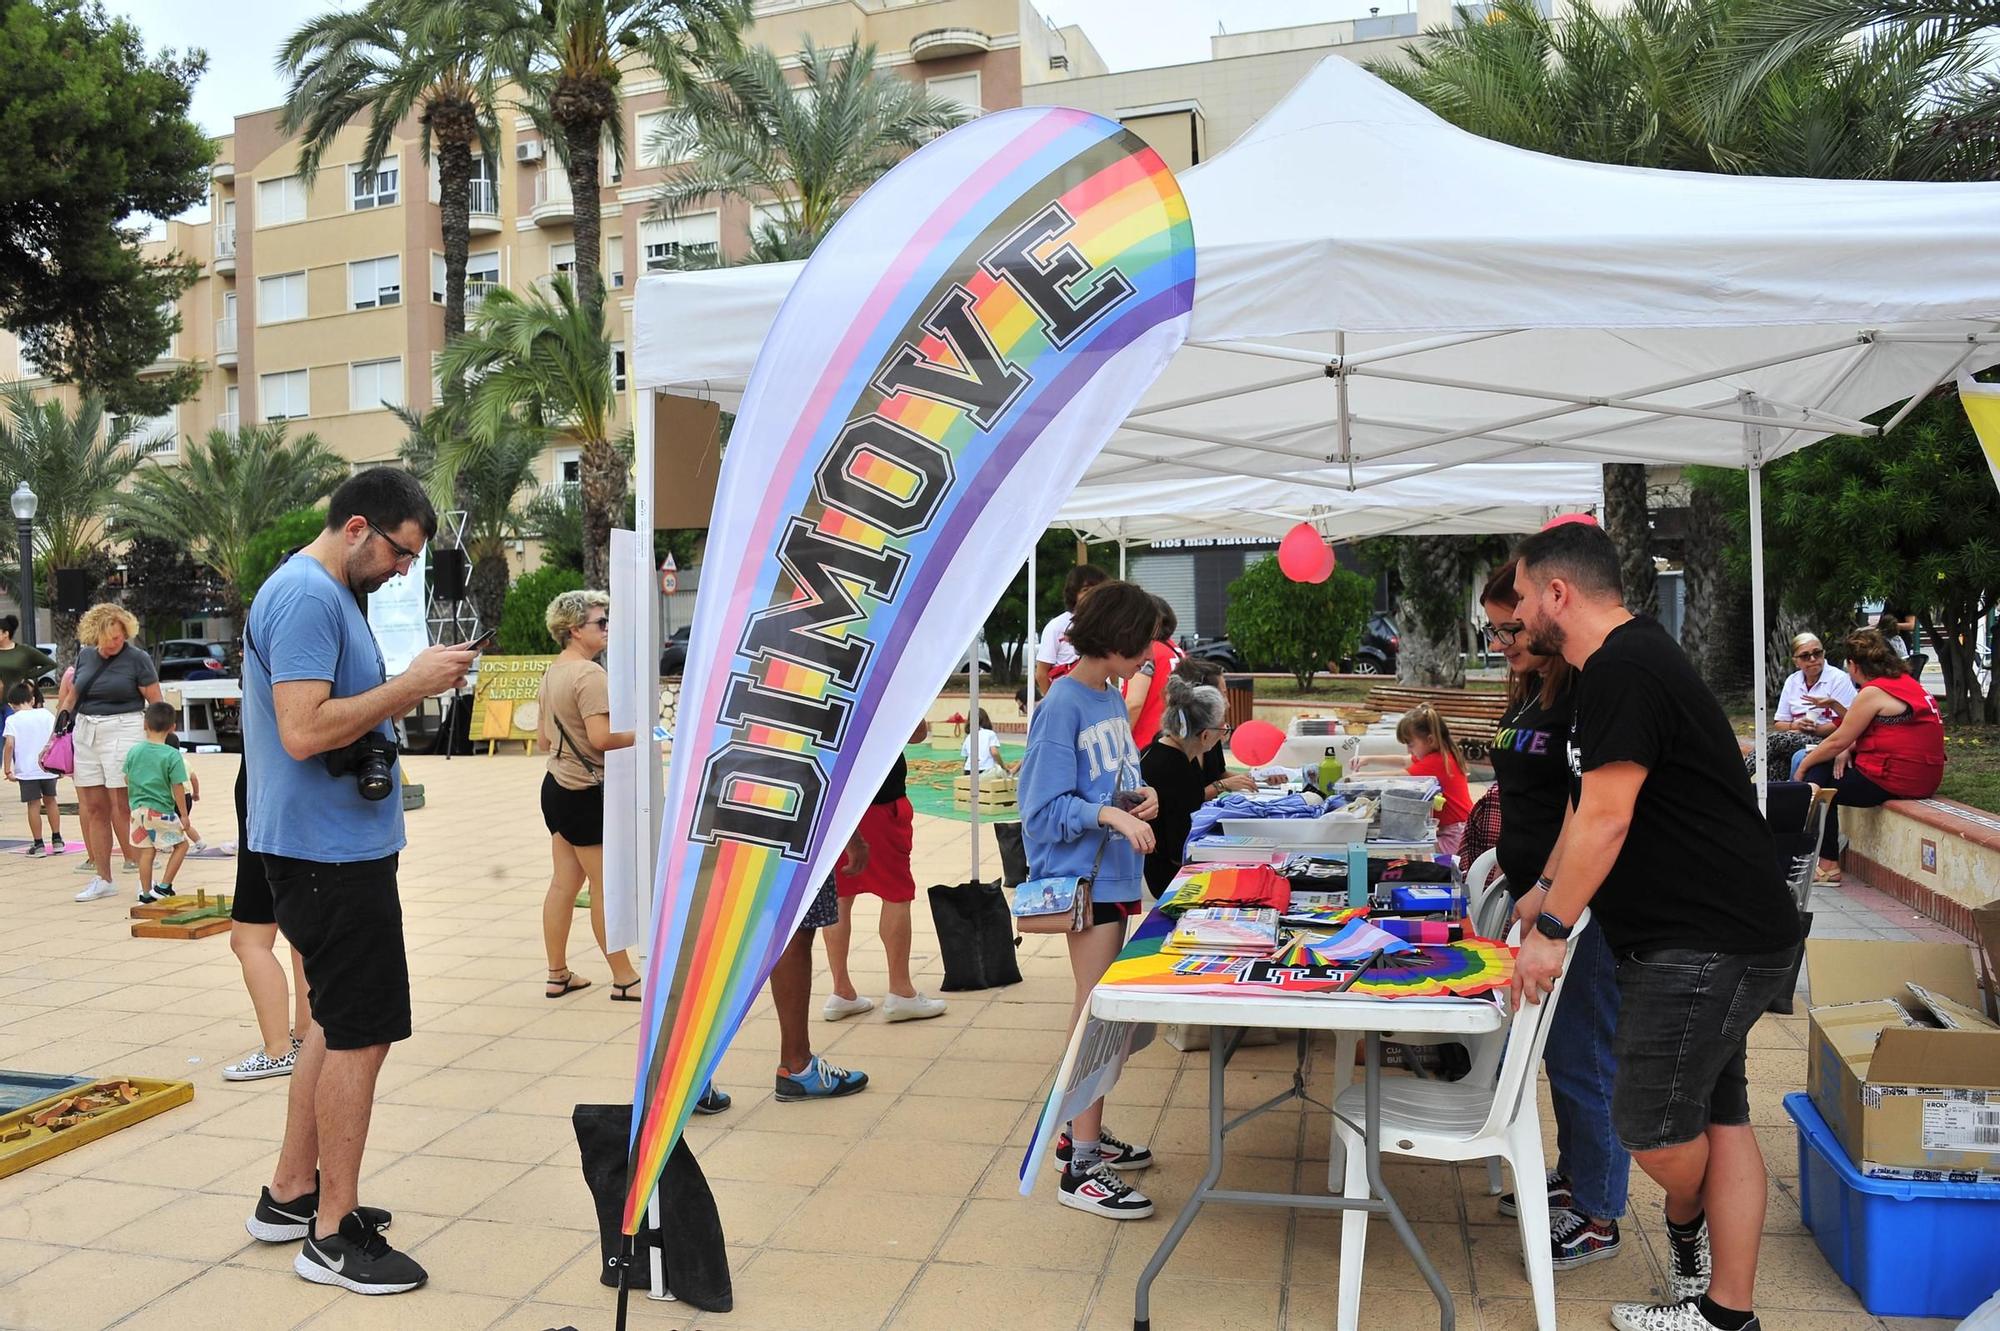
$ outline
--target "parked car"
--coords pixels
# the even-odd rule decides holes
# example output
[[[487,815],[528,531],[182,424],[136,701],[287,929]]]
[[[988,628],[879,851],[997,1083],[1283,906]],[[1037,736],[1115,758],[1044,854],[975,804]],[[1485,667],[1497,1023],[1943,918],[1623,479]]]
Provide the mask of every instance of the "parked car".
[[[1186,654],[1192,658],[1212,661],[1227,672],[1242,673],[1250,670],[1246,660],[1227,638],[1213,639],[1196,638],[1186,649]]]
[[[659,669],[663,677],[678,676],[683,673],[690,634],[690,626],[683,626],[674,630],[663,645]]]
[[[178,681],[193,678],[226,678],[235,676],[236,656],[231,643],[190,639],[169,639],[147,649],[152,656],[161,681]]]
[[[1344,672],[1365,675],[1392,675],[1396,673],[1400,641],[1400,636],[1395,624],[1384,614],[1374,614],[1363,631],[1354,656],[1341,664]]]

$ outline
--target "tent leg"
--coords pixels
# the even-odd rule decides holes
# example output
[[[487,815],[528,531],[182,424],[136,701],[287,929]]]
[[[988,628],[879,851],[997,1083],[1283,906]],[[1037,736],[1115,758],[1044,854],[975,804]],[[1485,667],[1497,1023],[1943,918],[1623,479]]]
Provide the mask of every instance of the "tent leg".
[[[970,881],[976,884],[980,881],[980,813],[979,784],[981,761],[979,749],[979,721],[980,675],[978,659],[981,635],[976,631],[968,655],[969,697],[967,731],[973,741],[968,745],[969,801]]]
[[[1121,534],[1118,543],[1118,578],[1122,581],[1127,580],[1127,547],[1125,541]]]
[[[1028,724],[1032,725],[1037,690],[1036,671],[1039,648],[1039,626],[1037,622],[1037,551],[1031,550],[1027,563],[1027,624],[1024,667],[1026,698],[1025,716]]]
[[[1754,757],[1759,805],[1764,808],[1770,774],[1767,769],[1767,630],[1765,608],[1765,573],[1762,504],[1761,463],[1753,453],[1748,473],[1751,544],[1753,661]]]

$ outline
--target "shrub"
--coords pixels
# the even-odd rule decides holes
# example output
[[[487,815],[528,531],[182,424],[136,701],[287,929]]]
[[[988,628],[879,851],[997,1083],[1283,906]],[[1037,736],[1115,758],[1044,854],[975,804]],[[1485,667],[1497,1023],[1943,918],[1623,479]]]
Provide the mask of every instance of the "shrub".
[[[246,608],[258,589],[289,553],[311,542],[324,528],[326,512],[321,506],[293,510],[282,515],[250,539],[245,545],[244,566],[238,592]]]
[[[559,650],[546,630],[545,617],[549,602],[563,591],[583,589],[586,585],[582,574],[577,569],[546,565],[514,581],[505,598],[495,653],[510,655],[550,655]]]
[[[1253,667],[1289,670],[1301,689],[1309,688],[1314,675],[1353,653],[1368,617],[1374,585],[1367,577],[1339,568],[1322,584],[1297,583],[1284,575],[1274,557],[1254,562],[1228,589],[1229,602],[1226,623],[1231,642]]]

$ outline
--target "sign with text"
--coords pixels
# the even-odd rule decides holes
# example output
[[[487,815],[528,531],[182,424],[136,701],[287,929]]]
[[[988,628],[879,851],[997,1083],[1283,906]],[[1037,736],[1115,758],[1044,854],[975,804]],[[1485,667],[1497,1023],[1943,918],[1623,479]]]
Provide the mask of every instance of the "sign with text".
[[[552,656],[507,656],[485,655],[480,657],[468,738],[474,741],[536,741],[540,723],[539,695],[544,674],[556,658]]]

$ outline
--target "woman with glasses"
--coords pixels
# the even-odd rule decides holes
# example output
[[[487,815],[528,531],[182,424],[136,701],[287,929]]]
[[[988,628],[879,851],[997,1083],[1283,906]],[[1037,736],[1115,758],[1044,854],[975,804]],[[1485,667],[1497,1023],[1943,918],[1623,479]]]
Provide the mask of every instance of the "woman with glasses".
[[[541,793],[543,817],[551,835],[553,878],[543,906],[543,929],[548,964],[547,997],[555,1000],[592,983],[574,974],[566,960],[570,926],[578,892],[587,880],[591,895],[589,912],[595,939],[611,968],[614,1001],[638,1002],[640,977],[625,951],[606,952],[603,875],[604,753],[633,745],[633,733],[610,730],[607,673],[598,660],[608,645],[608,594],[580,589],[558,594],[546,608],[545,626],[562,651],[543,676],[539,697],[538,747],[550,755]]]
[[[1225,700],[1218,688],[1193,685],[1179,675],[1169,673],[1166,678],[1156,738],[1143,751],[1139,767],[1145,784],[1159,794],[1159,811],[1154,820],[1155,847],[1145,856],[1144,875],[1148,890],[1158,899],[1180,868],[1194,813],[1207,801],[1220,795],[1224,789],[1251,789],[1253,783],[1245,776],[1229,787],[1209,777],[1204,769],[1205,757],[1224,741]]]
[[[1766,754],[1770,779],[1791,779],[1798,759],[1835,731],[1856,696],[1855,686],[1844,670],[1828,670],[1824,646],[1817,636],[1806,631],[1791,639],[1791,656],[1797,668],[1784,681],[1773,718],[1774,730],[1768,738]]]
[[[1547,1180],[1553,1268],[1562,1271],[1615,1256],[1621,1247],[1619,1221],[1627,1210],[1630,1162],[1612,1124],[1613,1041],[1619,1012],[1616,960],[1594,921],[1580,932],[1544,1054],[1557,1126],[1557,1158]],[[1559,870],[1570,780],[1567,748],[1574,708],[1575,672],[1560,656],[1533,653],[1520,615],[1513,560],[1492,574],[1481,594],[1489,641],[1503,654],[1509,670],[1508,704],[1491,749],[1501,811],[1497,859],[1524,929],[1533,923]],[[1507,1193],[1498,1202],[1502,1215],[1517,1215],[1516,1195]]]

